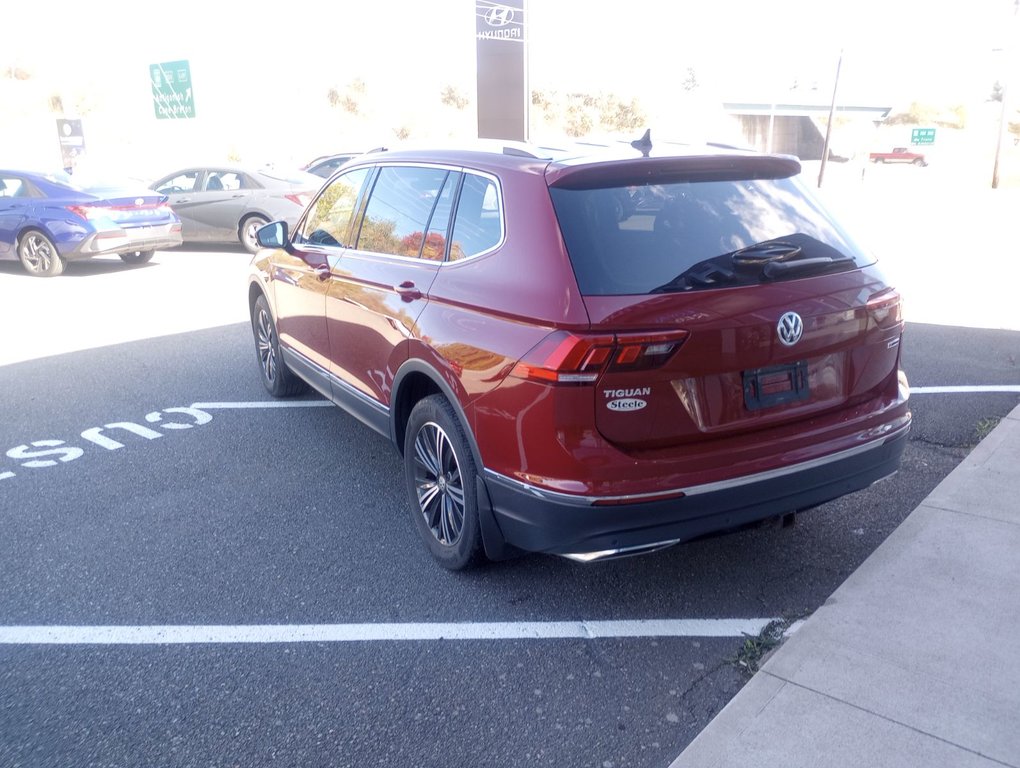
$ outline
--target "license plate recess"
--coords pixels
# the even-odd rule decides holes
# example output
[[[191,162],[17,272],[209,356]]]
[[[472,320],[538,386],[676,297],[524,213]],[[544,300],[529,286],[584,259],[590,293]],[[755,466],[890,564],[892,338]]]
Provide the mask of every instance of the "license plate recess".
[[[758,410],[807,399],[810,394],[807,361],[801,361],[795,363],[752,369],[743,372],[743,386],[745,407],[749,410]]]

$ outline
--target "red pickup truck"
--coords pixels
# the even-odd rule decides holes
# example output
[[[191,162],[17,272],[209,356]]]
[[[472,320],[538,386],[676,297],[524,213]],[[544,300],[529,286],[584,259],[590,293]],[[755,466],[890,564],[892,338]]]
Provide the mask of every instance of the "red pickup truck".
[[[927,164],[924,154],[912,151],[908,148],[898,147],[889,152],[872,152],[869,156],[870,161],[874,163],[884,163],[899,162],[910,163],[917,166],[926,166]]]

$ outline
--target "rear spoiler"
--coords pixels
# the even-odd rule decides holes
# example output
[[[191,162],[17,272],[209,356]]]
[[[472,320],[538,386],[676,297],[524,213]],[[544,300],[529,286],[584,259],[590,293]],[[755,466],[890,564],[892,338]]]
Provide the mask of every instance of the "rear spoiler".
[[[612,186],[659,184],[706,181],[734,181],[756,179],[779,179],[791,177],[801,172],[801,166],[797,157],[782,155],[760,155],[709,154],[677,157],[630,158],[586,164],[566,165],[550,164],[545,173],[547,184],[551,187],[566,189],[589,189]]]

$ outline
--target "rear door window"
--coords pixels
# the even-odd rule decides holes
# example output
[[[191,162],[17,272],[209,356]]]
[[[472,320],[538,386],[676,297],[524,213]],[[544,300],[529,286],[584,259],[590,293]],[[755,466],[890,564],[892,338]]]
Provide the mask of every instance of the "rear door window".
[[[579,286],[584,295],[646,294],[738,286],[856,268],[874,262],[794,179],[763,180],[682,182],[663,184],[639,184],[591,189],[551,188],[552,200]]]
[[[415,258],[419,258],[427,229],[450,172],[443,168],[411,166],[382,166],[367,203],[357,243],[358,250]]]

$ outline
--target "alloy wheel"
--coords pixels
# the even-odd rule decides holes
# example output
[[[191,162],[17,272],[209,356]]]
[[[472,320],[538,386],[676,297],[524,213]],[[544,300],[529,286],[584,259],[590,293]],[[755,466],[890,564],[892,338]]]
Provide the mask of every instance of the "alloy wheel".
[[[264,376],[271,383],[275,381],[277,373],[275,346],[275,334],[272,319],[264,309],[259,311],[257,318],[257,346],[258,354]]]
[[[43,238],[35,234],[29,234],[23,247],[23,257],[33,271],[38,272],[45,272],[50,270],[54,256],[48,242]]]
[[[466,512],[463,479],[455,450],[447,433],[436,422],[428,422],[420,428],[414,442],[414,481],[419,509],[434,537],[443,545],[454,546],[463,534]]]

